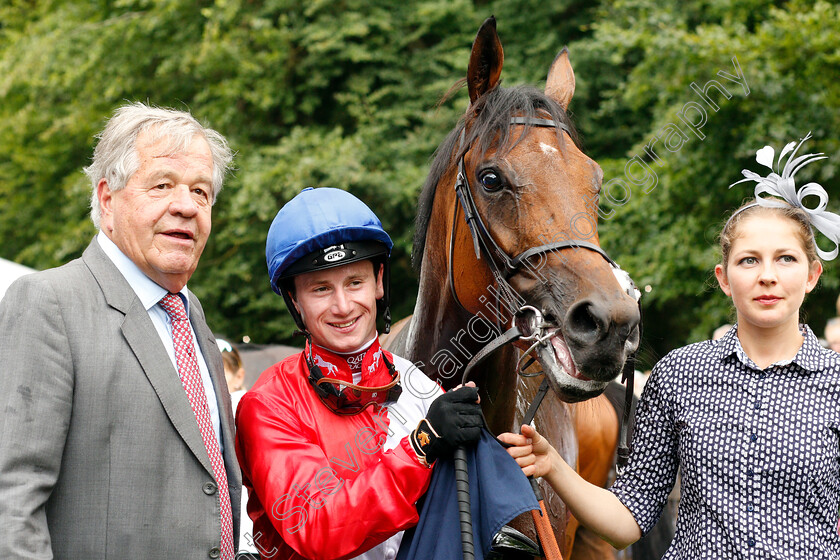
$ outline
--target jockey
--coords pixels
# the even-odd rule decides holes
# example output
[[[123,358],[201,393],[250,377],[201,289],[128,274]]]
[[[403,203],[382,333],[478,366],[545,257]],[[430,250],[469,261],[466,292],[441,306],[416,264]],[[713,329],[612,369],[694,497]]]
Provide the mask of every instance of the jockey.
[[[372,210],[351,194],[335,188],[306,188],[283,207],[276,216],[268,233],[266,255],[272,289],[283,297],[294,320],[307,339],[304,350],[270,367],[240,401],[237,417],[236,449],[249,495],[248,512],[254,523],[253,541],[263,558],[391,559],[396,556],[404,531],[418,522],[417,501],[426,491],[435,459],[450,455],[458,445],[477,441],[483,424],[475,386],[468,386],[445,393],[410,362],[380,348],[376,326],[378,310],[389,323],[389,258],[393,243]]]

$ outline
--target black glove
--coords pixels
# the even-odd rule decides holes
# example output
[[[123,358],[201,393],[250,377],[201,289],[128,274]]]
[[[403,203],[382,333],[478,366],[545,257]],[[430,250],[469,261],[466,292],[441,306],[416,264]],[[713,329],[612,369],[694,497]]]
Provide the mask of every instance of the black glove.
[[[410,435],[409,440],[419,459],[426,465],[430,464],[438,458],[452,455],[455,449],[463,445],[478,442],[484,424],[478,399],[478,390],[474,387],[463,387],[444,394],[437,398],[431,405],[427,415]]]

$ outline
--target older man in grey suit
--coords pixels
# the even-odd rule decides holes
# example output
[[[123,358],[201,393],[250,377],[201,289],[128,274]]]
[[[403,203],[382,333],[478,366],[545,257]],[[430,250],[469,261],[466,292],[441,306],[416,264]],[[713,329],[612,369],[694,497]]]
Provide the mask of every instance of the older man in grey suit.
[[[99,231],[81,258],[59,268],[23,277],[10,287],[0,307],[0,559],[167,559],[234,558],[238,525],[241,479],[234,451],[233,422],[221,357],[198,300],[185,288],[207,241],[211,224],[211,209],[233,156],[224,138],[186,113],[136,103],[119,108],[102,133],[91,166],[85,170],[93,182],[92,218]]]

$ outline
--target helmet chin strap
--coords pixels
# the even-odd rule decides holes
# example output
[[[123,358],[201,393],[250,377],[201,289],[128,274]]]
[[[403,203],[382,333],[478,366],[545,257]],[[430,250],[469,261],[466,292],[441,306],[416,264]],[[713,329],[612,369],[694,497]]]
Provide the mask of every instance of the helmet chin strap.
[[[283,287],[280,291],[286,305],[287,309],[295,322],[295,323],[299,330],[295,332],[295,334],[300,333],[305,335],[309,334],[304,323],[302,317],[297,308],[294,298],[287,288]]]
[[[383,317],[384,323],[383,334],[389,334],[390,332],[391,320],[390,307],[385,305],[383,313]],[[377,300],[378,303],[381,300]]]

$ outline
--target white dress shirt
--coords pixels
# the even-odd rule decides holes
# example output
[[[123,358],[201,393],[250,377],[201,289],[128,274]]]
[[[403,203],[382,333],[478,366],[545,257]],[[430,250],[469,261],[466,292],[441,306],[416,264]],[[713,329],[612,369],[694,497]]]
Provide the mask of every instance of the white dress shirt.
[[[134,262],[125,255],[107,235],[100,231],[96,238],[99,245],[125,278],[146,310],[171,360],[177,375],[178,370],[173,341],[171,320],[167,312],[159,305],[159,301],[169,292],[146,276]],[[220,436],[220,416],[213,383],[206,363],[196,339],[195,330],[191,328],[193,343],[209,410],[211,415],[214,431],[222,452],[224,451]],[[188,290],[185,285],[179,294],[184,302],[187,315],[190,315]]]

